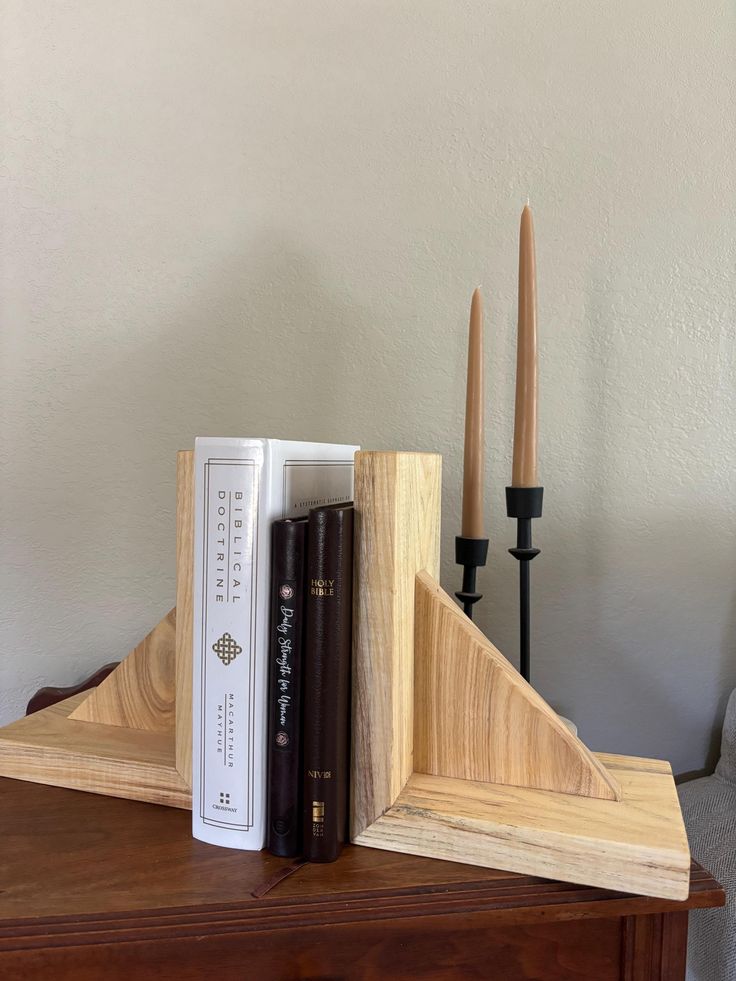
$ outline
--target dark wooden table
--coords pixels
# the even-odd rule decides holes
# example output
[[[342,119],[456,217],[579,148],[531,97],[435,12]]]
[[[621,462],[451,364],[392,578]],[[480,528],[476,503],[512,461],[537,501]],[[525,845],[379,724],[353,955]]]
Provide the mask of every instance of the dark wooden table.
[[[694,865],[689,899],[683,903],[644,898],[497,871],[352,847],[334,865],[303,867],[258,899],[251,894],[284,867],[284,861],[262,853],[244,853],[208,846],[191,839],[188,812],[0,778],[0,978],[50,981],[187,979],[390,979],[574,979],[642,981],[684,978],[688,909],[724,904],[723,890],[706,872]]]

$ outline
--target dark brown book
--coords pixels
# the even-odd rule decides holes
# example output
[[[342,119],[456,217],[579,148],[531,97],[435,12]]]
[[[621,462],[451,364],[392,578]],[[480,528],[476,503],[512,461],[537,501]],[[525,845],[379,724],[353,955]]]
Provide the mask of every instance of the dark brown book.
[[[304,828],[303,855],[311,862],[332,862],[338,857],[347,836],[347,818],[349,775],[349,723],[353,550],[353,504],[314,508],[309,515],[306,593],[306,625],[304,671]]]
[[[303,656],[307,519],[280,519],[273,523],[270,637],[268,740],[268,802],[267,847],[274,854],[285,858],[300,854],[302,825],[301,770],[302,661]]]

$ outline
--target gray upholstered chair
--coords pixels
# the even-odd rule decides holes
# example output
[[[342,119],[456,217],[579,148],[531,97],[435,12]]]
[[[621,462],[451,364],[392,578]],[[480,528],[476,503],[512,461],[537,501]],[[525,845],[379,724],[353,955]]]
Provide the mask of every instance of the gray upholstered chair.
[[[727,900],[725,907],[711,910],[695,910],[690,913],[688,949],[688,981],[736,981],[736,689],[729,698],[723,729],[720,760],[713,775],[691,781],[680,786],[679,793],[692,854],[725,888]]]

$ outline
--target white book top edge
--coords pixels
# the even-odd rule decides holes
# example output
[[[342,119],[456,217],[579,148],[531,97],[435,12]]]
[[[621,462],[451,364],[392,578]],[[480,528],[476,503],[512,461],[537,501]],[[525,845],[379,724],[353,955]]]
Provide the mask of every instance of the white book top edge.
[[[238,446],[247,447],[251,445],[261,445],[266,444],[301,447],[337,447],[358,449],[357,444],[347,443],[281,439],[266,437],[233,437],[211,436],[197,436],[194,441],[201,444]]]

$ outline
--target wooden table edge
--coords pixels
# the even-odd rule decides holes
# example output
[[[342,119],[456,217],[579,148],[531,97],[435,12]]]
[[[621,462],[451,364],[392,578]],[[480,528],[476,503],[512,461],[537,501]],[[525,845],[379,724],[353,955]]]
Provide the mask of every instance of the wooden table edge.
[[[278,931],[307,927],[452,915],[488,914],[489,926],[683,912],[691,909],[720,907],[726,903],[725,891],[708,872],[695,863],[691,871],[691,891],[688,899],[682,902],[637,896],[531,877],[502,879],[491,882],[473,881],[399,889],[367,890],[311,896],[279,897],[277,888],[265,898],[222,904],[162,907],[94,913],[0,919],[0,953],[28,949],[116,943],[142,939],[165,940],[196,936]]]

